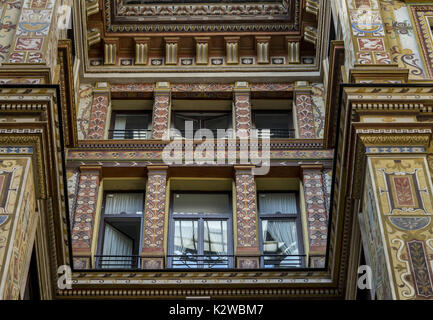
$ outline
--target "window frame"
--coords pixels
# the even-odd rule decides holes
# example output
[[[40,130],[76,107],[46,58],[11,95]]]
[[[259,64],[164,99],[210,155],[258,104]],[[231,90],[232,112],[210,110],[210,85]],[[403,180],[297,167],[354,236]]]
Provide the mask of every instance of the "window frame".
[[[232,191],[194,191],[170,190],[169,222],[168,225],[168,241],[167,250],[168,254],[167,261],[167,268],[175,270],[180,268],[173,268],[172,262],[174,254],[174,220],[187,220],[189,221],[194,220],[198,221],[198,227],[197,229],[198,237],[197,241],[198,245],[198,255],[204,255],[204,220],[227,220],[227,247],[228,263],[227,268],[211,268],[214,269],[221,269],[225,270],[232,269],[234,266],[233,251],[234,253],[233,230],[233,210]],[[181,215],[177,218],[174,217],[174,194],[226,194],[229,201],[229,211],[225,216],[222,214],[207,214],[201,213],[190,215]],[[198,267],[196,268],[189,268],[196,270],[203,270],[203,268]]]
[[[97,256],[102,257],[103,255],[103,249],[105,238],[105,227],[106,223],[111,224],[112,226],[112,221],[119,222],[129,222],[135,219],[139,224],[139,233],[138,237],[137,244],[138,251],[137,256],[140,254],[143,238],[144,216],[146,192],[142,190],[121,190],[117,191],[113,190],[103,190],[103,200],[101,206],[99,226],[97,248],[96,253]],[[143,196],[143,210],[141,214],[105,214],[105,210],[106,198],[108,193],[141,193]],[[120,229],[118,231],[123,233]],[[131,267],[128,269],[135,269]],[[132,255],[135,256],[135,254]]]
[[[304,268],[306,264],[304,244],[304,240],[302,224],[302,213],[300,209],[300,198],[299,191],[291,190],[265,190],[256,192],[257,198],[257,211],[259,239],[259,248],[261,256],[260,263],[260,268],[265,268],[264,263],[264,245],[262,225],[262,220],[287,220],[294,219],[296,222],[296,229],[297,231],[299,256],[305,256],[301,260],[301,264],[298,268]],[[260,195],[268,193],[291,193],[295,194],[296,202],[296,206],[297,214],[289,214],[285,213],[277,214],[278,213],[270,214],[260,214]]]
[[[115,126],[116,115],[120,114],[120,115],[124,114],[127,115],[131,114],[132,115],[148,115],[149,121],[146,129],[140,129],[143,130],[147,130],[151,132],[152,130],[153,122],[152,113],[153,115],[153,110],[112,110],[111,113],[110,123],[108,135],[108,139],[113,140],[145,140],[143,139],[113,139],[113,133]]]
[[[228,110],[205,110],[207,111],[199,110],[172,110],[172,115],[171,128],[175,129],[181,132],[181,131],[183,131],[176,127],[176,116],[177,114],[188,113],[199,113],[203,114],[220,113],[225,113],[228,117],[228,128],[218,128],[218,129],[222,129],[227,131],[229,130],[233,130],[233,115],[232,111]],[[217,129],[200,128],[198,129],[194,129],[194,135],[198,130],[203,129],[207,129],[212,131],[217,130]],[[181,136],[184,138],[184,135]]]
[[[261,114],[267,114],[271,115],[280,114],[287,114],[289,119],[291,119],[291,123],[289,121],[286,129],[277,129],[280,130],[286,130],[290,133],[292,131],[294,136],[286,138],[287,139],[292,139],[296,137],[296,130],[294,121],[293,116],[293,108],[289,108],[291,109],[271,109],[267,110],[259,109],[252,109],[251,112],[251,125],[253,129],[259,130],[263,130],[270,129],[271,131],[276,128],[257,128],[256,125],[256,115]]]

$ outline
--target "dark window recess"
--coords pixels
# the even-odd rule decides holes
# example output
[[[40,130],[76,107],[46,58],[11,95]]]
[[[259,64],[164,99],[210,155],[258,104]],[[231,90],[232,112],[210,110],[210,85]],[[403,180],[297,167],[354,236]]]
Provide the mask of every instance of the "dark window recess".
[[[106,191],[104,200],[99,239],[99,247],[98,254],[95,258],[96,269],[118,269],[139,268],[139,255],[141,243],[142,222],[144,206],[144,194],[140,192],[121,192],[115,193]]]
[[[371,289],[360,289],[357,285],[356,300],[372,300],[371,291]],[[366,262],[364,250],[361,244],[360,264],[360,266],[365,265],[366,265]],[[359,277],[366,274],[361,273],[357,275]]]
[[[194,269],[201,268],[211,269],[220,268],[228,268],[233,267],[232,228],[232,219],[231,198],[229,193],[188,193],[174,192],[172,196],[172,201],[170,225],[170,242],[168,260],[168,268],[175,268]]]
[[[150,113],[121,113],[113,112],[113,117],[111,127],[109,131],[109,139],[151,139],[151,131],[149,128],[151,121],[151,117]]]
[[[40,300],[40,292],[38,275],[38,271],[36,254],[35,247],[33,247],[31,258],[28,275],[27,279],[26,286],[24,293],[23,300]]]
[[[192,129],[194,134],[201,129],[207,129],[212,131],[214,137],[217,137],[217,129],[227,130],[231,128],[231,115],[227,112],[208,112],[204,113],[190,112],[174,112],[174,128],[180,131],[181,136],[185,138],[186,132],[186,128],[187,122],[192,122]]]
[[[260,112],[258,111],[253,113],[254,121],[254,126],[258,131],[259,137],[265,137],[265,133],[264,129],[269,129],[270,138],[295,138],[295,131],[293,128],[293,121],[291,112]]]
[[[259,227],[261,232],[260,243],[262,257],[261,262],[262,267],[267,268],[296,268],[305,266],[305,256],[303,253],[302,230],[299,212],[298,198],[297,193],[281,192],[260,192],[258,196],[259,219],[260,223]]]

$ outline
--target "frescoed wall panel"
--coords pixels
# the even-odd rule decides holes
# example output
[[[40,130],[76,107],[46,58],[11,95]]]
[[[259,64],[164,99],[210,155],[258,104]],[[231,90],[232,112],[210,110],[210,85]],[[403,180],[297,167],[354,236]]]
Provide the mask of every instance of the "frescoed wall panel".
[[[7,158],[0,158],[0,191],[1,197],[0,201],[4,205],[0,214],[0,296],[4,299],[17,299],[23,296],[28,268],[33,245],[37,222],[37,217],[33,178],[33,174],[30,158],[24,157],[19,159]]]
[[[433,280],[431,267],[432,261],[432,248],[433,236],[432,227],[433,205],[431,181],[428,170],[427,162],[425,157],[402,157],[398,159],[383,157],[370,157],[369,162],[371,175],[374,180],[374,190],[380,218],[379,222],[381,235],[384,240],[384,251],[387,258],[388,269],[391,270],[392,279],[390,285],[394,292],[393,299],[431,299],[433,295]],[[374,218],[374,213],[370,218]]]

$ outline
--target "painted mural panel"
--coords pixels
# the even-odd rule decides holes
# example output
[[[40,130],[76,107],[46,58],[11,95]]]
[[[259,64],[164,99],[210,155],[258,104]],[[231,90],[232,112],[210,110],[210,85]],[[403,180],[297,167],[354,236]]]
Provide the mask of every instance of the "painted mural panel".
[[[370,172],[367,168],[364,191],[362,201],[362,209],[359,215],[359,219],[362,237],[362,241],[367,265],[372,268],[373,281],[373,285],[371,293],[372,298],[376,297],[381,300],[386,299],[388,300],[392,298],[391,289],[389,286],[389,280],[387,266],[386,266],[383,241],[379,224],[379,219]]]
[[[416,37],[416,32],[413,27],[407,5],[402,1],[388,1],[382,1],[382,12],[386,34],[394,63],[398,63],[400,67],[404,67],[409,69],[409,77],[413,79],[423,79],[427,77],[427,74],[425,70]]]
[[[33,176],[30,158],[25,157],[20,159],[4,158],[0,158],[0,184],[1,202],[4,204],[0,212],[0,275],[1,279],[0,292],[0,296],[4,299],[19,299],[24,294],[25,283],[33,245],[37,221],[37,217],[35,209],[36,205],[34,193]]]
[[[381,232],[385,243],[385,249],[392,274],[392,285],[394,289],[396,299],[429,299],[433,297],[432,265],[433,249],[432,244],[433,240],[432,223],[433,210],[432,189],[431,182],[425,157],[403,157],[399,159],[373,157],[369,160],[371,172],[375,182],[374,190],[380,215]]]
[[[315,138],[322,139],[324,134],[325,118],[325,92],[323,84],[317,83],[312,85],[312,106],[314,119],[315,133]]]
[[[7,58],[9,53],[17,25],[20,15],[23,0],[10,0],[6,1],[1,1],[0,4],[0,63],[4,62]]]
[[[79,90],[79,102],[77,118],[78,139],[83,140],[87,139],[88,129],[89,131],[89,125],[92,107],[93,95],[93,89],[91,85],[80,85]]]

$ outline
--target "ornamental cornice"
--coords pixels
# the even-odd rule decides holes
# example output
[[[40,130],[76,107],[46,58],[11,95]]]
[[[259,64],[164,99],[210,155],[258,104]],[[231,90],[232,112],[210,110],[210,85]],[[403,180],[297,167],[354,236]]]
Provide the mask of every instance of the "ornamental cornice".
[[[359,136],[365,147],[372,146],[423,146],[427,148],[430,142],[431,132],[426,133],[406,134],[379,134],[381,133],[373,134],[360,134]]]
[[[37,172],[38,182],[38,191],[41,199],[46,199],[47,195],[47,187],[45,179],[46,175],[45,176],[44,170],[41,138],[40,131],[35,134],[30,134],[26,130],[20,134],[11,134],[0,132],[0,146],[33,146],[34,162],[35,166],[36,164],[35,172]]]

